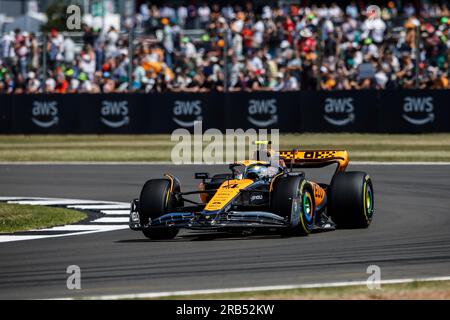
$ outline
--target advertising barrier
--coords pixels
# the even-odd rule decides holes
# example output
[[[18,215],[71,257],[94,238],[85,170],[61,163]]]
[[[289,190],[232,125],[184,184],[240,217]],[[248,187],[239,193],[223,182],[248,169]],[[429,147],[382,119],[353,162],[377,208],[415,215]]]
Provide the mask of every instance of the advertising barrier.
[[[450,107],[448,90],[413,90],[391,91],[360,90],[356,91],[245,92],[231,93],[173,93],[151,94],[66,94],[0,95],[0,133],[23,134],[51,134],[62,133],[105,134],[109,133],[134,134],[169,133],[181,127],[192,132],[195,121],[202,121],[203,130],[214,128],[222,130],[256,128],[278,129],[282,132],[350,132],[405,133],[440,132],[450,132]]]

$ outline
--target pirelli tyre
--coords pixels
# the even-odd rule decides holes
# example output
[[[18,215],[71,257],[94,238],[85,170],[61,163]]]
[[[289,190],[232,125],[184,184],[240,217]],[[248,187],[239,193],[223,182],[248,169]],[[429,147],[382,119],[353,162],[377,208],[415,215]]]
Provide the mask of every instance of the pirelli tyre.
[[[174,201],[171,196],[170,189],[170,182],[166,179],[155,179],[151,180],[148,180],[144,185],[141,191],[139,201],[139,212],[141,225],[146,225],[150,221],[148,220],[157,218],[166,213],[170,208]],[[167,228],[159,228],[143,229],[143,234],[148,238],[156,240],[167,239],[173,239],[177,235],[179,230],[176,228],[169,227]]]
[[[374,213],[374,195],[372,182],[368,174],[364,172],[345,172],[337,173],[333,178],[327,192],[328,200],[328,204],[327,213],[336,224],[338,228],[367,228],[371,223]]]
[[[310,234],[313,227],[314,213],[315,209],[314,196],[312,187],[306,180],[302,174],[298,176],[289,176],[276,178],[274,182],[271,198],[271,208],[273,212],[281,216],[287,217],[290,222],[290,226],[288,234],[293,235],[302,235],[304,236]]]

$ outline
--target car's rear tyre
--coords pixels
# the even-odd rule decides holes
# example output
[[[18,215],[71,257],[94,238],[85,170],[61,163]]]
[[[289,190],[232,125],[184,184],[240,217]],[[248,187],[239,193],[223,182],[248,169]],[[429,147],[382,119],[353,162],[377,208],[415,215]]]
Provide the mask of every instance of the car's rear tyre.
[[[367,228],[370,224],[372,220],[374,212],[374,196],[372,182],[368,174],[364,172],[345,172],[337,173],[333,178],[328,190],[328,204],[327,213],[336,224],[338,228]]]
[[[139,200],[139,212],[141,225],[145,225],[148,224],[149,220],[157,218],[169,211],[174,201],[170,191],[170,182],[165,179],[153,179],[146,182],[142,188]],[[144,229],[143,233],[147,238],[154,239],[173,239],[178,233],[178,229],[171,227],[156,229]]]
[[[284,217],[287,217],[291,225],[287,233],[294,235],[308,235],[311,231],[313,227],[314,215],[315,207],[313,189],[303,176],[288,176],[286,177],[278,177],[274,182],[271,200],[271,208],[274,213]]]

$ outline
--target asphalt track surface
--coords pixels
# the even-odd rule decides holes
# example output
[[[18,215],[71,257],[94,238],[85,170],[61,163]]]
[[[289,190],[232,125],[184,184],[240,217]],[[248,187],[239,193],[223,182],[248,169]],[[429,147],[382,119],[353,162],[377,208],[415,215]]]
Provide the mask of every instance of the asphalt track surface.
[[[349,170],[366,170],[371,176],[375,187],[376,212],[372,225],[366,230],[341,230],[302,237],[283,238],[276,236],[225,237],[183,233],[173,241],[149,241],[139,232],[124,230],[69,237],[0,243],[0,299],[74,297],[162,291],[207,289],[363,280],[368,278],[366,271],[369,265],[380,265],[382,279],[450,275],[450,166],[392,165],[352,165]],[[0,196],[54,197],[118,201],[128,201],[137,196],[146,179],[160,177],[163,172],[171,172],[180,178],[184,189],[196,188],[196,182],[192,178],[195,170],[217,173],[224,171],[224,167],[149,165],[0,165]],[[66,268],[70,265],[78,265],[81,269],[81,290],[68,290]],[[327,181],[332,170],[317,169],[306,173],[320,181]]]

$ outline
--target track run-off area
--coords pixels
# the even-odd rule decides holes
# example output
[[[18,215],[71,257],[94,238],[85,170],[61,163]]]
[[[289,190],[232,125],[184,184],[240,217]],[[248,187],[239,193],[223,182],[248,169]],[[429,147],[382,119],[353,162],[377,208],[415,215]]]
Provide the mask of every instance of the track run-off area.
[[[193,179],[195,171],[215,173],[227,172],[227,166],[175,166],[167,164],[0,164],[0,196],[4,200],[23,202],[43,201],[42,205],[56,205],[64,198],[66,207],[92,211],[99,214],[83,224],[90,226],[81,228],[77,225],[61,226],[61,236],[41,237],[55,232],[46,229],[24,241],[6,241],[7,237],[17,237],[30,235],[0,235],[0,299],[24,298],[29,299],[116,296],[163,292],[263,287],[361,281],[368,279],[367,266],[374,265],[381,267],[381,280],[438,277],[450,276],[450,164],[367,163],[351,164],[347,170],[367,171],[373,180],[375,193],[375,216],[371,226],[364,230],[340,230],[323,233],[314,233],[307,237],[252,236],[248,237],[186,232],[171,241],[149,241],[141,233],[128,230],[126,212],[130,201],[138,196],[141,188],[146,180],[161,177],[163,173],[170,172],[181,180],[183,190],[196,189],[198,182]],[[81,268],[81,290],[68,290],[66,283],[68,276],[66,270],[72,264]],[[306,170],[307,176],[320,182],[328,182],[334,168]]]

